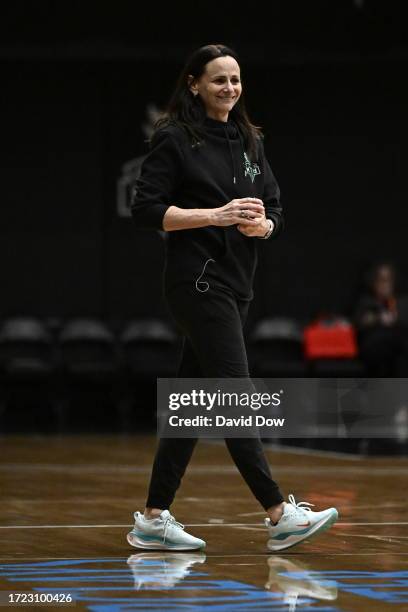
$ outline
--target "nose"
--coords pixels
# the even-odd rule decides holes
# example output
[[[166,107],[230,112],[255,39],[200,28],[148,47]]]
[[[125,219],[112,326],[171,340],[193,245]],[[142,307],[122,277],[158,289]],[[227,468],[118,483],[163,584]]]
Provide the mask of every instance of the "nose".
[[[231,93],[235,90],[234,89],[231,81],[227,81],[224,88],[224,91]]]

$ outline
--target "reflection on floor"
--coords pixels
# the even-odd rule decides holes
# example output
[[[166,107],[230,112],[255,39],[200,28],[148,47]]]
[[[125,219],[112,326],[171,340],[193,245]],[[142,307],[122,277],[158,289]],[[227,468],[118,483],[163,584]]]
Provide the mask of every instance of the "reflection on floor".
[[[2,498],[0,514],[0,593],[3,603],[6,592],[29,592],[47,597],[69,593],[74,597],[73,609],[100,612],[135,610],[173,610],[222,612],[279,610],[366,611],[376,608],[378,612],[408,609],[408,570],[406,476],[408,460],[401,458],[348,458],[267,451],[270,463],[283,490],[320,506],[337,505],[341,519],[330,531],[283,554],[271,554],[266,545],[267,535],[262,523],[263,515],[238,475],[223,445],[200,442],[172,512],[193,532],[207,541],[206,552],[145,552],[130,548],[125,538],[134,510],[142,508],[155,443],[153,439],[95,438],[3,438],[0,471]],[[64,606],[51,604],[43,609],[59,609]]]
[[[259,574],[263,566],[267,577],[265,584],[260,587],[230,578],[219,578],[205,565],[206,555],[200,552],[194,553],[142,552],[131,555],[128,559],[116,558],[54,560],[17,563],[2,563],[0,567],[0,577],[7,582],[9,591],[20,591],[22,582],[25,590],[41,594],[71,594],[76,606],[81,604],[91,611],[110,610],[201,609],[207,605],[212,610],[241,610],[298,609],[340,610],[332,605],[337,599],[340,592],[352,594],[371,600],[371,604],[380,603],[383,610],[385,604],[408,604],[408,570],[393,572],[381,572],[334,570],[315,571],[301,561],[275,556],[266,557],[261,564],[257,563]],[[363,609],[364,603],[359,608],[356,601],[354,609]],[[246,564],[236,563],[240,567]],[[229,563],[234,566],[232,558]]]

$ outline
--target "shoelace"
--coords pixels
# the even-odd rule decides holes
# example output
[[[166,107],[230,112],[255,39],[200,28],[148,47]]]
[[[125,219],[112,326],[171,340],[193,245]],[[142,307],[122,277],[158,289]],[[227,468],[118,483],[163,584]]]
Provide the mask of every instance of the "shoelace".
[[[289,502],[295,509],[299,509],[309,511],[311,511],[309,506],[314,506],[314,504],[302,501],[297,503],[293,494],[289,494],[288,497]],[[266,518],[264,521],[265,525],[269,527],[269,526],[273,524],[269,518]]]
[[[166,542],[167,532],[170,526],[175,526],[184,530],[184,525],[176,521],[174,517],[171,515],[165,520],[164,527],[163,544]]]
[[[310,511],[310,507],[306,507],[309,506],[314,506],[314,504],[302,501],[297,503],[293,494],[289,494],[288,497],[289,503],[293,505],[296,508],[301,508],[299,509]]]

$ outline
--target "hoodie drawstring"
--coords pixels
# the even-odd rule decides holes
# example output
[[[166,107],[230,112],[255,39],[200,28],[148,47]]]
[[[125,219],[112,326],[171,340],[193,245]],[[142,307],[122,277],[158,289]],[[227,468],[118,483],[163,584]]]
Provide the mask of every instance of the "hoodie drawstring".
[[[236,175],[235,162],[232,149],[232,145],[229,137],[227,128],[225,126],[224,129],[226,136],[228,142],[231,159],[232,163],[233,173],[233,183],[236,184]]]

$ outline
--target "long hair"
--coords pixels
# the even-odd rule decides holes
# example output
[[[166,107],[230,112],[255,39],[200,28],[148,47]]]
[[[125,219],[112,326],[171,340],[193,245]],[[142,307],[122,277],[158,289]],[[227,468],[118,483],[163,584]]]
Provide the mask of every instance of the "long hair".
[[[199,95],[194,96],[190,90],[189,75],[193,75],[194,79],[199,79],[205,71],[206,64],[219,57],[231,56],[239,63],[238,55],[230,48],[221,44],[213,44],[204,46],[196,50],[187,61],[177,81],[176,86],[165,111],[155,125],[155,130],[170,124],[176,124],[185,129],[190,136],[193,144],[201,142],[205,137],[203,126],[206,115],[206,109]],[[241,133],[250,158],[255,159],[257,148],[257,140],[262,136],[261,129],[251,123],[246,109],[243,91],[229,115],[235,122]]]

